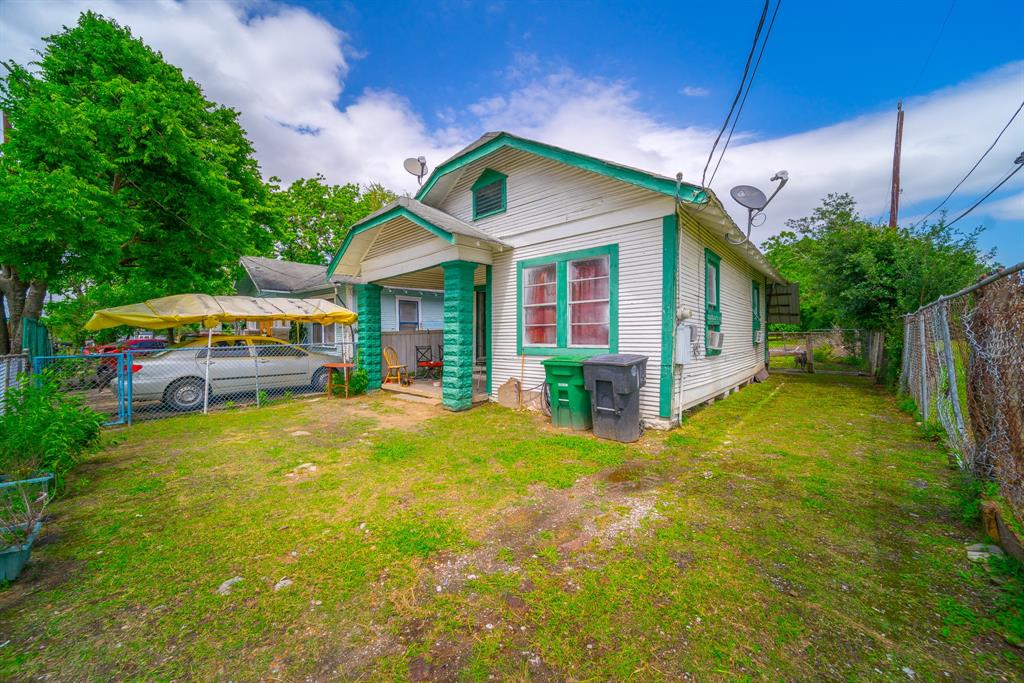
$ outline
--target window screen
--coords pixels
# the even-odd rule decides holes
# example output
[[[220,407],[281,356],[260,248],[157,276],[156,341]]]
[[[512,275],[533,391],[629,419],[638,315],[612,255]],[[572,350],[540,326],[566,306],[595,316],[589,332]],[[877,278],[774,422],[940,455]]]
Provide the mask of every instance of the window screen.
[[[398,314],[398,330],[414,330],[419,329],[420,315],[420,302],[415,300],[401,299],[397,300]]]
[[[557,296],[556,263],[523,269],[523,339],[525,345],[555,345],[557,332]]]
[[[609,342],[610,277],[608,256],[599,257],[570,261],[568,267],[569,289],[569,346],[607,346]]]

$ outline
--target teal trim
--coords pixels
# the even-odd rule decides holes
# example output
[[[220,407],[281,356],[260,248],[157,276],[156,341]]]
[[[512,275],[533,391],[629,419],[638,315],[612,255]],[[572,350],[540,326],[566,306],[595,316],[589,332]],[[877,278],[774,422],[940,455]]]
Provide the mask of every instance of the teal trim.
[[[341,246],[328,267],[326,278],[328,280],[332,277],[337,266],[350,245],[353,238],[357,235],[399,217],[403,217],[426,230],[434,235],[451,243],[456,242],[453,234],[423,219],[402,206],[396,206],[390,210],[364,223],[358,223],[350,229]]]
[[[560,148],[503,133],[492,140],[466,153],[449,160],[434,170],[427,181],[416,195],[416,200],[423,200],[440,178],[503,148],[510,148],[527,152],[650,190],[668,196],[676,197],[676,181]],[[685,183],[680,186],[680,199],[695,204],[704,203],[708,197],[701,188]]]
[[[679,228],[676,214],[663,216],[662,247],[662,312],[661,366],[659,398],[659,415],[663,418],[672,418],[672,395],[675,323],[676,317],[678,254],[678,242]]]
[[[708,331],[720,331],[721,323],[721,301],[720,290],[721,278],[720,257],[709,249],[705,249],[705,336],[705,356],[716,356],[721,354],[721,350],[712,350],[707,347]],[[713,267],[715,271],[715,289],[714,304],[709,303],[709,272]]]
[[[761,328],[761,320],[760,309],[761,307],[760,286],[755,280],[752,284],[752,342],[756,347],[757,341],[757,333]]]
[[[492,304],[493,274],[491,265],[485,265],[485,283],[486,333],[485,337],[487,346],[486,351],[486,392],[490,396],[492,392],[493,362],[493,308]]]
[[[599,247],[522,260],[516,263],[516,322],[517,326],[516,343],[517,355],[593,355],[601,353],[618,353],[618,319],[618,243]],[[609,256],[609,347],[588,347],[568,346],[568,289],[567,266],[570,261],[595,257],[595,256]],[[523,269],[552,263],[556,264],[556,346],[523,346],[522,274]]]
[[[473,279],[477,264],[464,261],[442,263],[444,274],[444,366],[442,378],[442,405],[449,410],[456,411],[468,409],[472,406],[473,390],[473,318],[474,290]]]
[[[357,365],[368,373],[368,391],[375,391],[381,386],[382,378],[381,308],[381,286],[373,284],[355,285],[358,319],[358,355]]]
[[[491,169],[486,169],[474,183],[471,188],[472,200],[472,210],[473,220],[477,220],[490,216],[506,212],[507,191],[506,182],[507,176]],[[483,213],[478,213],[477,206],[477,191],[498,182],[500,183],[501,197],[501,202],[500,207]]]
[[[767,368],[769,364],[769,346],[767,342],[767,323],[765,329],[764,357],[765,367]],[[769,284],[767,276],[764,277],[764,286],[763,290],[767,295]],[[766,298],[762,307],[764,319],[767,317],[767,300]]]

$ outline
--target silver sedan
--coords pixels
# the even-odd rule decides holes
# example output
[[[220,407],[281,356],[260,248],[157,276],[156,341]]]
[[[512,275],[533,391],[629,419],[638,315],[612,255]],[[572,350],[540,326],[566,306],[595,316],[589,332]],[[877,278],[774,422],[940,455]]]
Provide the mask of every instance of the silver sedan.
[[[208,358],[205,338],[191,341],[182,346],[147,355],[132,362],[131,388],[133,401],[159,400],[175,411],[189,411],[202,407],[206,372],[209,368],[209,394],[211,398],[256,392],[257,388],[264,391],[279,389],[307,388],[316,391],[325,391],[328,371],[322,365],[340,361],[338,357],[310,351],[271,337],[214,335]]]

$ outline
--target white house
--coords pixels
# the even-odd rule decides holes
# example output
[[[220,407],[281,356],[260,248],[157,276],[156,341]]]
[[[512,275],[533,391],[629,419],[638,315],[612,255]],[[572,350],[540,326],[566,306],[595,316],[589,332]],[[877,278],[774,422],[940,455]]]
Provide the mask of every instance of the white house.
[[[355,224],[327,270],[327,278],[342,276],[354,279],[360,324],[359,346],[363,358],[380,357],[380,298],[385,288],[411,287],[444,291],[444,368],[441,399],[449,409],[462,410],[483,396],[474,396],[473,372],[486,376],[477,386],[494,401],[499,385],[514,377],[527,388],[544,381],[543,360],[551,356],[638,353],[648,356],[647,382],[641,393],[641,414],[648,424],[675,424],[682,410],[741,386],[766,366],[766,346],[761,335],[770,285],[785,282],[751,243],[733,247],[724,236],[740,232],[712,192],[665,177],[501,132],[487,134],[436,168],[414,198],[402,198]]]

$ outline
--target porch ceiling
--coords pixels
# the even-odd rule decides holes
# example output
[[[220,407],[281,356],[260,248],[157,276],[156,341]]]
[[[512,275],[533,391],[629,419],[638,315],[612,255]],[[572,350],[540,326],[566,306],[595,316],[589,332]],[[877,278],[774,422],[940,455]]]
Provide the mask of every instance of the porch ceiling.
[[[461,260],[481,264],[491,264],[491,252],[508,248],[507,244],[449,215],[407,197],[402,197],[353,226],[330,266],[328,276],[340,275],[359,278],[365,282],[375,282],[402,275],[422,271],[449,261]]]

